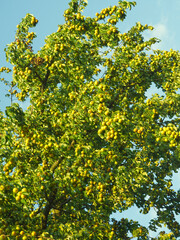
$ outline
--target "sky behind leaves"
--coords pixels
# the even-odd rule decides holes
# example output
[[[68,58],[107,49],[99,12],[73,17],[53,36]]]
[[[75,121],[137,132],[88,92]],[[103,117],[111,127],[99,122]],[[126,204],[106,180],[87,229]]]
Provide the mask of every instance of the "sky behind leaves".
[[[34,41],[34,50],[37,51],[44,45],[44,40],[46,36],[57,30],[57,24],[64,24],[63,11],[68,8],[68,0],[50,0],[52,1],[36,0],[27,1],[21,0],[10,0],[6,1],[2,1],[0,11],[0,30],[1,34],[0,43],[0,66],[6,65],[4,49],[8,43],[11,43],[14,39],[16,27],[23,17],[28,13],[33,14],[39,21],[37,27],[32,30],[36,32],[37,37]],[[145,35],[146,38],[153,37],[157,37],[162,40],[159,44],[154,46],[154,49],[160,48],[161,49],[168,50],[171,48],[176,50],[180,50],[180,34],[179,30],[180,16],[180,0],[174,0],[170,1],[168,0],[137,0],[137,6],[129,12],[125,21],[119,24],[119,28],[121,32],[127,32],[136,22],[146,23],[155,27],[154,32],[147,32]],[[89,0],[89,4],[85,12],[85,16],[94,16],[96,12],[107,6],[116,4],[119,0]],[[4,97],[8,89],[4,89],[3,85],[0,82],[0,108],[3,112],[6,106],[10,104],[10,100]]]

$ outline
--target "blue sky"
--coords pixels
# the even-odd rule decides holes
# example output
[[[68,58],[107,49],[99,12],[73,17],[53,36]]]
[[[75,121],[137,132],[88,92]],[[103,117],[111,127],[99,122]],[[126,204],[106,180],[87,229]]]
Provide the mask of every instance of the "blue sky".
[[[49,1],[45,0],[33,0],[29,1],[25,0],[12,0],[4,1],[0,0],[1,5],[0,12],[0,31],[1,35],[0,42],[0,67],[6,65],[4,49],[6,45],[14,41],[14,38],[16,30],[16,26],[27,13],[33,14],[39,21],[37,27],[32,30],[36,32],[37,36],[34,42],[34,50],[37,51],[44,45],[44,40],[46,36],[57,30],[57,24],[64,24],[63,11],[68,8],[68,0],[53,0]],[[155,30],[146,34],[146,38],[153,37],[159,37],[162,41],[157,45],[153,47],[167,50],[171,49],[180,50],[180,33],[179,29],[180,19],[180,0],[137,0],[137,6],[129,12],[125,21],[119,24],[119,28],[121,32],[125,32],[137,22],[141,22],[143,24],[148,24],[154,26]],[[92,16],[103,8],[117,3],[117,0],[89,0],[89,5],[85,11],[85,15]],[[7,92],[8,88],[4,88],[4,84],[0,83],[0,110],[4,111],[6,106],[10,104],[10,99],[3,97]],[[155,213],[152,211],[149,216],[142,217],[138,215],[136,209],[134,208],[126,214],[126,217],[131,217],[135,220],[139,220],[142,224],[147,222]],[[177,190],[180,179],[179,174],[175,176],[174,186]]]

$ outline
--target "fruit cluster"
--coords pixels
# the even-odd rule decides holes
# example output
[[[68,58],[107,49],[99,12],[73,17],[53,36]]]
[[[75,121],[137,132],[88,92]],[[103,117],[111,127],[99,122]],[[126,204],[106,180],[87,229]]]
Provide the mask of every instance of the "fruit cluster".
[[[168,124],[168,126],[164,127],[163,126],[160,130],[160,136],[156,138],[156,140],[157,142],[161,140],[165,142],[168,142],[170,147],[176,147],[179,142],[180,137],[180,133],[177,128],[177,127],[172,124]]]

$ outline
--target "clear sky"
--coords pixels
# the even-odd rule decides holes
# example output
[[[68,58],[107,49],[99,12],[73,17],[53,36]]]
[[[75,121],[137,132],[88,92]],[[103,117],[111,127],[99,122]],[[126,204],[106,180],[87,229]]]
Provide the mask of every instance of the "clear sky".
[[[23,0],[0,0],[0,31],[1,35],[0,40],[0,67],[6,65],[5,54],[3,50],[6,46],[14,40],[16,30],[16,26],[27,13],[33,14],[39,21],[37,27],[32,30],[36,32],[37,37],[34,41],[34,50],[37,51],[43,46],[45,37],[53,32],[57,31],[57,24],[64,24],[63,11],[68,8],[68,0],[29,0],[31,1]],[[137,22],[141,22],[143,24],[148,24],[154,26],[155,30],[146,34],[146,38],[154,36],[159,38],[163,41],[153,48],[159,48],[164,50],[168,50],[171,48],[175,50],[180,50],[180,33],[179,29],[180,19],[180,0],[137,0],[137,6],[129,12],[125,21],[119,24],[120,31],[125,32]],[[94,16],[96,12],[107,6],[116,4],[119,0],[89,0],[89,4],[85,12],[85,16]],[[0,85],[0,110],[4,111],[6,106],[10,104],[10,99],[4,97],[8,90],[1,82]],[[131,209],[126,215],[126,216],[145,224],[149,220],[148,216],[143,218],[138,215],[136,209]],[[179,188],[179,184],[180,178],[176,177],[174,184],[175,189]],[[154,215],[152,211],[149,216]]]

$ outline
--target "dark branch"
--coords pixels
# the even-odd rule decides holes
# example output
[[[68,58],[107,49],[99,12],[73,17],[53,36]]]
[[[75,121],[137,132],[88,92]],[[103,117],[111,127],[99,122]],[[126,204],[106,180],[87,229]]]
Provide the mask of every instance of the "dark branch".
[[[51,193],[50,197],[48,198],[47,203],[44,209],[42,223],[42,230],[46,229],[47,227],[48,218],[49,214],[50,211],[53,207],[57,192],[57,188],[55,188]]]

